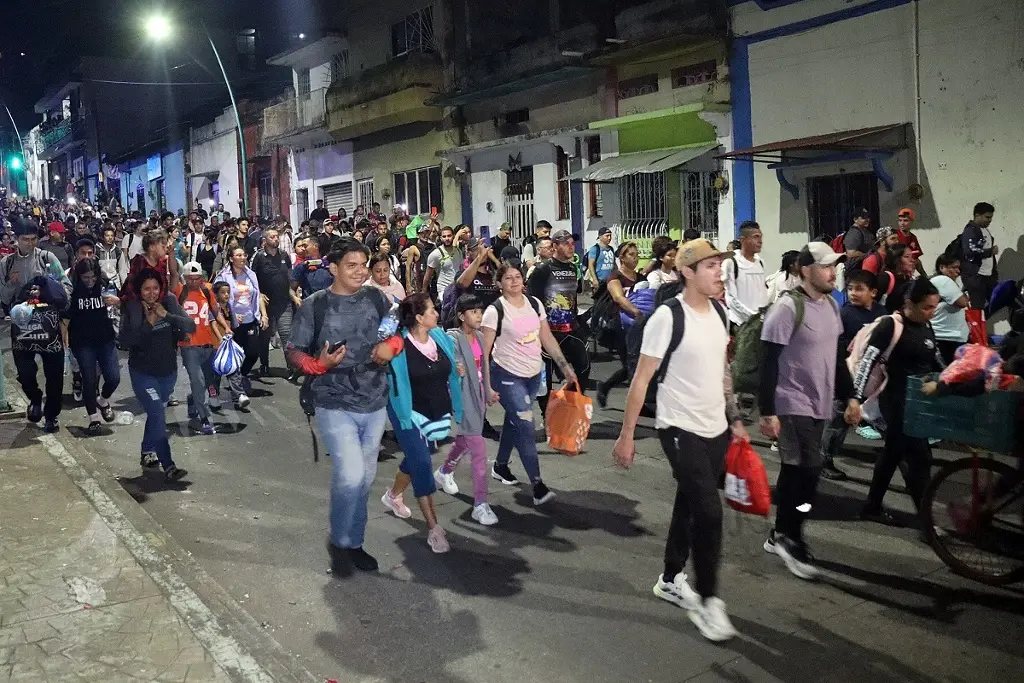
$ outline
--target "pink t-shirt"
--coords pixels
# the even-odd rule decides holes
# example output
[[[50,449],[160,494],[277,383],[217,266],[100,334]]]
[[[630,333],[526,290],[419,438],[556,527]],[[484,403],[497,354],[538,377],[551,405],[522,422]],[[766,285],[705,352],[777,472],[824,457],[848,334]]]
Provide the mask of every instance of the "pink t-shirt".
[[[482,349],[479,340],[476,336],[473,336],[470,342],[471,351],[473,355],[475,363],[481,382],[483,381],[482,368]]]
[[[504,312],[501,335],[496,338],[490,355],[496,363],[509,373],[524,378],[530,378],[539,374],[542,366],[540,336],[539,336],[541,320],[545,314],[543,305],[539,304],[540,316],[536,314],[532,305],[524,298],[521,307],[516,308],[503,297],[500,298]],[[497,330],[498,313],[493,304],[484,311],[482,327]]]

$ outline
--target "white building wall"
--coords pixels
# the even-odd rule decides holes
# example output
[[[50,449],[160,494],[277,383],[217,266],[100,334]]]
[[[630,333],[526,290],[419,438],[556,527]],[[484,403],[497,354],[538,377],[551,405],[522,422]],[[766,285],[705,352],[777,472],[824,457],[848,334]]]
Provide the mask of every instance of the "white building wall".
[[[966,223],[976,202],[987,201],[996,205],[996,218],[992,228],[997,244],[1001,245],[1000,265],[1003,275],[1020,277],[1024,272],[1024,194],[1021,190],[1021,137],[1020,94],[1024,89],[1020,36],[1024,34],[1024,4],[1016,0],[930,0],[919,3],[921,110],[921,180],[926,196],[915,203],[906,191],[918,179],[913,146],[885,164],[896,180],[892,194],[879,187],[882,224],[893,224],[899,207],[910,206],[919,214],[915,230],[921,241],[930,271],[933,259]],[[915,121],[914,44],[914,5],[909,4],[750,45],[749,58],[753,145],[850,129]],[[756,215],[766,234],[764,259],[770,264],[777,263],[783,251],[800,247],[808,240],[808,212],[804,178],[867,171],[867,161],[841,165],[822,165],[786,174],[790,181],[802,187],[799,201],[781,189],[774,171],[755,163]],[[771,11],[761,11],[752,1],[733,8],[733,28],[740,36],[867,4],[870,0],[808,0]]]
[[[305,189],[309,195],[307,210],[311,212],[316,206],[316,201],[324,198],[323,186],[346,182],[353,183],[353,197],[357,204],[357,198],[353,166],[352,143],[345,143],[335,143],[328,148],[309,148],[291,151],[289,157],[290,186],[292,193],[291,218],[293,226],[299,226],[303,218],[298,215],[299,208],[297,201],[298,191]],[[305,171],[302,178],[298,175],[301,168]]]
[[[472,210],[474,229],[478,229],[482,226],[488,226],[490,234],[493,238],[502,223],[506,221],[504,199],[507,182],[506,174],[500,170],[490,170],[472,173],[471,186]]]
[[[240,200],[237,136],[234,118],[231,110],[227,109],[212,124],[192,129],[190,133],[191,147],[191,169],[190,186],[193,202],[200,200],[206,201],[211,195],[211,186],[213,181],[219,182],[219,200],[230,214],[236,217],[241,214]]]

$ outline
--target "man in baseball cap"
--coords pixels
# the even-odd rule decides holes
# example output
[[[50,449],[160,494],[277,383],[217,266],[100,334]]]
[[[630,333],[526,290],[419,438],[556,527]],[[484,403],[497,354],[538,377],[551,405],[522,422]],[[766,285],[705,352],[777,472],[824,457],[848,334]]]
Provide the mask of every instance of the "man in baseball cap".
[[[897,228],[895,233],[900,243],[906,245],[908,249],[914,252],[920,257],[923,253],[923,251],[917,237],[911,232],[911,227],[916,219],[915,211],[910,208],[903,208],[898,212],[897,221]],[[922,276],[926,276],[926,272],[919,257],[917,263],[917,267],[919,272]]]

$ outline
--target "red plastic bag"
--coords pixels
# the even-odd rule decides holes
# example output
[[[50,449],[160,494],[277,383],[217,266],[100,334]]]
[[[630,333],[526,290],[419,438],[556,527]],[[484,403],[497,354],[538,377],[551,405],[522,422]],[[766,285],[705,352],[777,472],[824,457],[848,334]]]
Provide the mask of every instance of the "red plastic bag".
[[[984,346],[988,346],[988,339],[986,321],[983,309],[977,309],[969,308],[965,310],[966,319],[969,327],[969,342]]]
[[[750,514],[767,517],[771,507],[771,495],[766,470],[761,459],[748,441],[734,439],[731,443],[726,455],[725,496],[730,507],[736,510]]]
[[[567,455],[574,456],[581,452],[589,434],[593,413],[592,400],[580,393],[578,383],[575,391],[569,391],[567,382],[562,388],[551,392],[545,417],[545,424],[548,442],[552,448]]]

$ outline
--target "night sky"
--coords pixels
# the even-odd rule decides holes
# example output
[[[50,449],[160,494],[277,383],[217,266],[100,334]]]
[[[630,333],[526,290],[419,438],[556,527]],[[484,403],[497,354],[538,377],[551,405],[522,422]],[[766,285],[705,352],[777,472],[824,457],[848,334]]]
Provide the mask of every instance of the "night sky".
[[[86,0],[0,0],[0,97],[11,109],[23,134],[39,122],[40,116],[33,111],[33,106],[49,85],[65,77],[78,58],[85,55],[129,57],[144,48],[140,28],[142,19],[155,7],[165,6],[177,16],[193,22],[202,17],[209,25],[237,28],[260,20],[263,30],[288,31],[308,31],[314,12],[311,8],[317,0]],[[9,121],[3,113],[0,127],[10,126]]]

